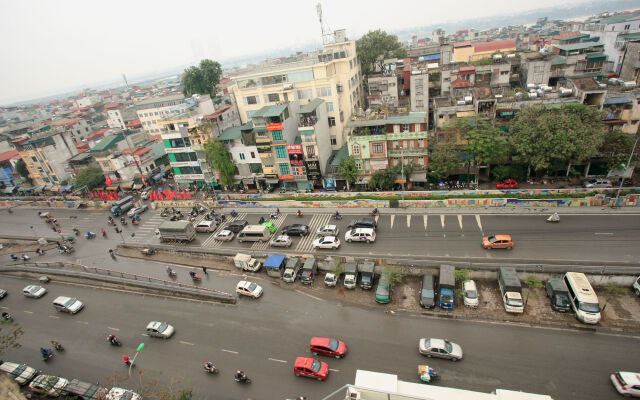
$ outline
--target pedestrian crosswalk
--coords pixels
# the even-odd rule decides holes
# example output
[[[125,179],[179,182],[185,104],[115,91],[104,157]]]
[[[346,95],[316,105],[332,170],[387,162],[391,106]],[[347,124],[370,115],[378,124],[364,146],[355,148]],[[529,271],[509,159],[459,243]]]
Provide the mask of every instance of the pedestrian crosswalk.
[[[211,248],[215,248],[221,246],[223,242],[219,240],[216,240],[215,235],[224,229],[225,226],[230,222],[238,220],[242,220],[246,219],[247,215],[246,213],[240,213],[235,217],[227,216],[225,221],[219,224],[219,225],[209,236],[202,244],[202,247]]]

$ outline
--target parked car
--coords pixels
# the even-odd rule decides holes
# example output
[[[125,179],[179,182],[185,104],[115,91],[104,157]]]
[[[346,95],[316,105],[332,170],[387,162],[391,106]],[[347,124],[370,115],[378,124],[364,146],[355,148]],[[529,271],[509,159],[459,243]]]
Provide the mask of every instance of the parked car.
[[[327,364],[316,359],[311,358],[307,357],[297,357],[294,364],[294,374],[297,376],[303,376],[313,378],[321,381],[325,380],[328,376],[329,368]]]
[[[165,339],[170,338],[174,333],[174,327],[164,322],[152,321],[147,325],[145,332],[147,334],[150,336],[159,337]]]
[[[282,234],[285,234],[289,236],[305,236],[309,234],[309,230],[310,230],[309,226],[301,224],[295,224],[286,226],[282,229]]]
[[[47,292],[46,289],[40,286],[36,285],[29,285],[23,289],[23,292],[24,296],[32,298],[39,298],[43,296]]]
[[[290,237],[286,235],[280,235],[278,236],[273,238],[270,242],[270,246],[273,247],[289,247],[292,245],[292,241]]]
[[[628,397],[631,396],[636,397],[640,397],[640,373],[628,372],[622,371],[611,374],[610,379],[613,385],[618,392],[624,396]]]
[[[455,361],[462,359],[463,355],[462,349],[458,344],[450,342],[448,340],[432,338],[423,338],[419,340],[419,352],[428,357],[434,357],[448,359]]]
[[[333,338],[323,337],[312,337],[310,341],[310,350],[312,354],[317,355],[324,355],[333,357],[337,358],[341,358],[345,356],[347,352],[347,348],[345,344],[341,341]]]
[[[602,179],[592,179],[584,182],[583,185],[586,188],[612,188],[613,186],[612,182],[610,180]]]
[[[510,235],[491,235],[483,238],[482,243],[482,247],[486,249],[503,248],[510,250],[515,246]]]
[[[375,241],[376,235],[374,230],[370,228],[358,228],[347,231],[345,235],[345,240],[350,243],[350,242],[354,241],[370,243]]]
[[[67,379],[55,376],[49,375],[38,375],[28,386],[31,391],[48,396],[53,397],[57,397],[61,395],[69,382]]]
[[[4,362],[0,361],[0,371],[1,371],[7,374],[12,378],[20,385],[24,385],[29,382],[38,374],[37,370],[25,364],[20,364],[9,362]]]
[[[133,217],[139,214],[143,213],[148,210],[148,205],[145,204],[139,207],[135,207],[128,212],[127,215],[129,217]]]
[[[518,182],[514,179],[504,179],[504,180],[497,182],[496,183],[496,188],[499,189],[516,189],[519,187]]]
[[[339,232],[338,226],[334,225],[324,225],[318,229],[316,233],[320,236],[338,236]]]
[[[479,305],[479,297],[475,282],[472,280],[468,280],[463,282],[463,301],[464,305],[473,308],[477,308]]]
[[[361,228],[368,228],[376,230],[375,229],[377,228],[377,224],[375,218],[367,217],[363,218],[357,219],[351,221],[348,226],[348,229]]]
[[[249,224],[246,220],[237,220],[231,222],[226,225],[224,229],[227,230],[231,231],[235,233],[239,233],[243,228]]]
[[[391,274],[388,272],[383,272],[380,276],[376,289],[375,294],[375,300],[377,303],[386,304],[390,302],[391,292]]]
[[[2,299],[7,296],[7,291],[3,289],[0,289],[0,299]]]
[[[422,285],[420,295],[420,306],[427,308],[435,308],[435,282],[433,274],[424,274],[422,278]]]
[[[263,294],[263,290],[261,286],[253,282],[243,280],[237,283],[235,291],[239,294],[255,298],[259,298]]]
[[[234,232],[224,229],[226,230],[222,230],[216,234],[215,235],[215,240],[224,241],[231,241],[234,237]]]
[[[324,236],[313,241],[313,248],[316,249],[320,248],[325,249],[338,249],[340,246],[340,241],[337,237],[331,236]]]

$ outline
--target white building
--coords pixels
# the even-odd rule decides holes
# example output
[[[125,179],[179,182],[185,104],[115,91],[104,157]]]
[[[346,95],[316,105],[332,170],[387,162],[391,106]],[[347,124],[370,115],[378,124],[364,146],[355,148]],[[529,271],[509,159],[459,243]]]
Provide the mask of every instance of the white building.
[[[636,32],[640,32],[640,12],[636,12],[631,14],[623,14],[615,15],[610,17],[590,19],[581,25],[577,25],[581,33],[587,33],[600,38],[599,43],[604,44],[604,53],[608,58],[608,60],[613,61],[613,71],[619,74],[624,55],[623,46],[619,42],[619,35]]]
[[[136,104],[136,110],[144,131],[150,134],[157,134],[166,129],[158,122],[170,120],[183,112],[175,106],[186,104],[187,99],[182,95],[174,95],[170,96],[152,98],[142,101]]]

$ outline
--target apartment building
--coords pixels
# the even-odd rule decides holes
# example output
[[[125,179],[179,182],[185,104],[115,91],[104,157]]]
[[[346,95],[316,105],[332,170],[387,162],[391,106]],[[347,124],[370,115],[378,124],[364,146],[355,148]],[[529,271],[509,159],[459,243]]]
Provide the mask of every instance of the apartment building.
[[[216,140],[221,142],[228,150],[236,167],[237,172],[234,176],[234,183],[240,184],[249,189],[257,189],[262,188],[265,183],[260,154],[256,145],[253,123],[249,122],[241,126],[228,127]]]
[[[52,129],[62,132],[71,137],[74,142],[79,142],[85,140],[88,135],[89,137],[91,130],[89,126],[85,120],[81,118],[72,118],[70,119],[66,119],[59,121],[54,121],[52,124]]]
[[[302,151],[303,161],[308,181],[315,187],[323,187],[322,177],[332,153],[326,107],[324,107],[324,99],[316,98],[300,108],[297,113],[298,117],[299,144]]]
[[[107,124],[109,128],[125,130],[127,127],[127,123],[134,120],[138,118],[136,110],[134,107],[128,107],[121,103],[112,103],[104,106],[103,113],[106,113],[107,119]]]
[[[375,74],[367,76],[368,90],[368,94],[367,98],[370,107],[386,107],[397,108],[399,104],[399,80],[395,68],[395,64],[393,70],[387,73]]]
[[[65,167],[66,161],[78,153],[72,138],[63,132],[57,131],[46,131],[26,140],[18,140],[13,142],[19,152],[20,156],[25,163],[34,184],[38,186],[57,185],[70,178],[70,176]]]
[[[323,49],[304,57],[297,57],[291,62],[283,62],[267,66],[260,66],[250,71],[244,71],[233,75],[234,83],[231,88],[237,100],[241,120],[246,123],[258,110],[267,105],[297,102],[303,103],[317,97],[325,101],[332,148],[337,151],[345,142],[345,125],[352,113],[363,106],[362,77],[356,51],[355,41],[346,39],[344,30],[334,31],[334,42],[323,45]]]
[[[150,134],[159,134],[164,128],[159,122],[173,117],[181,113],[180,109],[175,107],[181,105],[186,104],[187,100],[183,95],[170,95],[172,96],[159,97],[147,99],[139,102],[135,105],[138,117],[140,121],[143,130]]]
[[[640,35],[639,33],[637,39],[631,40],[625,43],[625,54],[620,69],[620,79],[626,82],[634,82],[638,85],[640,85]]]

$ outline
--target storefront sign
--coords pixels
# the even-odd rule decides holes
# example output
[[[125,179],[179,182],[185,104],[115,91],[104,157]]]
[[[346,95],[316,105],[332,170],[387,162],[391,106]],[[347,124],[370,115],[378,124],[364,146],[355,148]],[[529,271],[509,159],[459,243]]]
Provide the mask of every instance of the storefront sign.
[[[374,171],[386,169],[388,166],[388,160],[384,159],[386,160],[371,160],[370,163],[371,170]]]
[[[164,149],[166,153],[178,153],[193,152],[194,150],[190,147],[182,147],[178,148],[166,148]]]
[[[334,188],[336,187],[335,180],[331,178],[326,178],[322,181],[324,181],[324,187],[327,188]]]
[[[171,165],[173,167],[195,166],[194,167],[200,166],[199,162],[195,161],[189,161],[185,162],[172,162]]]
[[[307,174],[307,178],[310,180],[317,180],[321,178],[320,166],[319,161],[305,161],[304,164],[306,168]]]
[[[258,153],[271,153],[271,146],[269,145],[256,145],[256,146]]]
[[[276,174],[264,174],[264,178],[269,179],[278,179],[278,175]]]
[[[267,124],[266,127],[268,131],[281,130],[283,130],[283,124],[281,123],[274,123],[270,124]]]
[[[302,149],[302,147],[303,146],[294,144],[295,145],[286,145],[287,153],[290,154],[303,154]]]
[[[202,174],[185,174],[177,175],[178,174],[174,175],[174,179],[179,181],[190,180],[204,180],[204,175]]]
[[[294,178],[294,176],[292,175],[277,175],[278,179],[283,180],[293,180]]]

